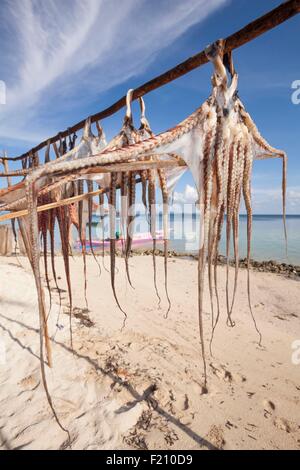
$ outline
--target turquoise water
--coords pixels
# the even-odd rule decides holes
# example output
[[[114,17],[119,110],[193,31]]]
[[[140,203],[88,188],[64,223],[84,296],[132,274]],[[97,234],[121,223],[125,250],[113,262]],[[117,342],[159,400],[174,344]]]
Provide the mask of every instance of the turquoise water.
[[[300,265],[300,216],[296,215],[287,215],[288,244],[288,258],[286,255],[284,235],[282,217],[275,215],[254,215],[253,220],[252,244],[251,257],[257,261],[266,260],[273,260]],[[188,214],[183,217],[181,214],[171,215],[170,216],[170,249],[183,253],[188,252],[197,252],[199,242],[197,236],[199,232],[199,217],[195,214]],[[240,258],[246,257],[247,223],[247,217],[241,214],[240,219],[240,240],[239,244],[240,254]],[[136,216],[136,232],[148,232],[148,223],[144,215]],[[93,239],[101,239],[101,232],[97,224],[99,219],[95,216],[93,227]],[[223,229],[223,234],[221,242],[220,253],[225,255],[225,238]],[[162,217],[158,217],[157,222],[157,229],[162,231]],[[151,243],[148,242],[138,245],[139,249],[143,247],[147,248],[151,246]],[[105,220],[105,236],[108,237],[108,217]],[[162,244],[158,240],[158,247]]]

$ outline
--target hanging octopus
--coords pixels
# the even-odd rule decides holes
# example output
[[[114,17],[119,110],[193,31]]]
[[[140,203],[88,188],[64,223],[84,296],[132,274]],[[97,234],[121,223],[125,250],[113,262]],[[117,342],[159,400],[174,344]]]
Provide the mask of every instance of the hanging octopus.
[[[26,194],[29,212],[29,231],[31,242],[31,261],[38,293],[40,318],[41,359],[43,379],[45,377],[43,357],[45,328],[44,317],[44,301],[40,275],[37,215],[37,189],[44,177],[75,175],[79,176],[88,173],[92,168],[114,164],[138,161],[144,162],[155,156],[157,162],[162,161],[168,156],[176,154],[184,160],[193,175],[198,192],[201,218],[198,270],[198,306],[201,347],[204,366],[204,378],[206,386],[207,378],[203,324],[202,318],[203,312],[204,278],[206,266],[208,263],[211,295],[214,287],[218,300],[217,273],[217,259],[219,243],[225,214],[227,215],[226,226],[227,255],[229,255],[229,243],[233,232],[236,265],[234,294],[231,302],[227,291],[227,310],[228,322],[233,325],[232,315],[238,270],[238,215],[242,193],[244,198],[248,217],[248,270],[250,265],[251,232],[252,228],[251,185],[252,166],[254,159],[283,158],[283,214],[285,219],[286,159],[285,153],[270,146],[260,134],[256,126],[237,95],[238,76],[234,71],[229,84],[223,57],[222,41],[208,49],[207,53],[214,66],[211,95],[200,108],[178,125],[168,131],[135,144],[119,149],[106,149],[101,154],[73,160],[57,161],[34,170],[26,180]],[[248,271],[248,289],[250,305],[250,288]],[[114,199],[114,187],[112,187],[111,199]],[[217,319],[212,324],[215,329]],[[113,175],[113,186],[115,183],[115,175]]]
[[[158,178],[162,196],[163,208],[163,222],[164,244],[164,261],[165,283],[165,290],[168,303],[167,317],[171,308],[171,304],[168,292],[167,271],[168,249],[168,239],[169,235],[168,220],[169,215],[168,211],[169,195],[169,190],[167,182],[167,172],[163,169],[156,170],[143,170],[140,172],[142,187],[142,199],[145,209],[148,214],[150,230],[153,241],[153,249],[152,253],[154,278],[154,285],[160,306],[161,300],[157,287],[156,264],[156,199],[156,179]],[[145,103],[141,98],[140,102],[141,110],[141,124],[138,132],[142,141],[154,137],[154,133],[152,131],[149,123],[145,115]],[[148,196],[149,208],[148,210],[147,197],[147,184],[148,186]]]

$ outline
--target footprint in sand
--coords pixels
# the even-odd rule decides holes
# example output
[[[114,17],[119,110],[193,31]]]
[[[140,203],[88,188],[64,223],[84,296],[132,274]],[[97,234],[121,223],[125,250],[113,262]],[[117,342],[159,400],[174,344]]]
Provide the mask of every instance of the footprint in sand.
[[[233,378],[231,372],[225,369],[225,367],[221,365],[216,366],[212,364],[210,364],[210,366],[214,375],[218,378],[227,382],[231,383],[233,380]]]
[[[183,405],[182,407],[183,411],[187,411],[189,408],[189,398],[187,394],[185,394],[184,399]]]
[[[264,400],[263,405],[264,410],[264,414],[265,418],[267,418],[272,415],[276,408],[275,404],[272,401],[268,400]]]
[[[217,365],[217,366],[211,363],[210,366],[214,375],[220,379],[226,382],[231,383],[235,382],[238,383],[243,383],[247,381],[247,378],[243,375],[239,373],[233,373],[226,369],[226,367],[222,365]]]
[[[179,412],[184,412],[190,409],[190,403],[189,398],[187,394],[180,394],[177,398],[176,404],[176,408],[177,408]]]
[[[281,321],[289,321],[289,319],[279,315],[274,315],[274,319],[275,318]]]

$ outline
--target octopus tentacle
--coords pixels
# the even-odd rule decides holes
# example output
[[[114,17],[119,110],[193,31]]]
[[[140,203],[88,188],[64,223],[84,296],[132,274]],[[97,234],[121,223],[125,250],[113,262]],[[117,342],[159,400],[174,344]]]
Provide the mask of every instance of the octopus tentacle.
[[[86,246],[86,228],[84,223],[83,210],[83,201],[79,201],[78,204],[78,215],[79,233],[79,237],[80,241],[83,260],[84,283],[84,292],[85,302],[88,309],[87,288],[87,274],[86,251],[87,253]],[[84,184],[83,180],[79,180],[77,183],[77,187],[78,195],[80,195],[84,193]]]
[[[217,326],[220,316],[220,305],[218,287],[218,278],[217,274],[218,266],[218,256],[219,252],[218,249],[221,238],[222,230],[224,222],[225,206],[226,192],[229,167],[229,157],[230,147],[229,126],[223,126],[222,143],[219,144],[216,159],[216,182],[218,198],[217,199],[217,207],[216,216],[213,234],[212,262],[214,267],[214,287],[217,306],[217,315],[212,330],[210,342],[210,351],[212,355],[212,344],[215,330]]]
[[[48,272],[48,266],[47,245],[48,237],[49,217],[49,213],[50,212],[46,211],[45,212],[38,215],[39,229],[40,234],[41,232],[41,237],[43,249],[44,269],[47,288],[49,296],[49,301],[50,305],[49,308],[49,312],[51,311],[52,305],[52,299],[51,290]],[[45,199],[48,200],[48,198]]]
[[[263,138],[254,122],[251,117],[246,111],[243,105],[239,99],[240,113],[242,118],[251,135],[253,140],[265,153],[260,152],[259,156],[255,157],[258,159],[278,158],[282,158],[282,197],[283,215],[284,235],[285,239],[286,251],[287,253],[287,235],[286,212],[286,191],[287,169],[287,156],[285,152],[277,149],[273,147]]]
[[[166,319],[171,309],[171,303],[168,290],[168,246],[169,230],[168,223],[169,211],[168,209],[169,195],[167,187],[167,182],[164,170],[158,169],[158,173],[162,195],[163,209],[163,222],[164,244],[164,264],[165,286],[165,291],[168,303],[168,309],[165,315]]]
[[[221,238],[222,229],[224,222],[225,209],[225,205],[223,204],[220,211],[219,217],[217,223],[217,243],[214,256],[214,284],[215,294],[217,306],[217,313],[215,321],[212,329],[210,341],[210,352],[212,356],[212,345],[214,337],[214,334],[220,318],[220,303],[218,287],[218,254],[219,256],[218,248]]]
[[[123,238],[122,242],[122,246],[124,258],[125,258],[126,253],[125,252],[126,248],[127,228],[126,228],[128,213],[128,189],[129,173],[127,172],[122,172],[121,177],[121,229]]]
[[[141,110],[140,121],[141,125],[138,131],[138,134],[141,140],[145,140],[150,137],[155,136],[151,129],[148,121],[145,114],[146,110],[145,103],[142,97],[139,98],[140,110]],[[147,199],[148,187],[147,189],[148,179],[148,175],[146,169],[140,172],[142,187],[142,200],[145,210],[146,215],[148,214]],[[148,222],[149,224],[149,219]]]
[[[216,222],[216,216],[214,215],[213,214],[210,220],[208,238],[209,239],[208,250],[208,277],[209,293],[210,297],[211,315],[211,323],[212,331],[214,326],[215,312],[213,294],[213,277],[212,273],[213,263],[213,228]],[[210,352],[212,353],[211,349]]]
[[[59,314],[60,312],[62,303],[61,292],[61,291],[58,285],[55,266],[55,238],[54,234],[55,230],[55,211],[56,210],[52,209],[49,214],[49,223],[50,245],[50,249],[51,263],[52,273],[55,285],[59,298]],[[58,313],[58,317],[59,319],[59,315]]]
[[[230,314],[232,315],[237,289],[238,276],[239,272],[239,214],[242,186],[244,165],[245,155],[245,149],[244,145],[245,137],[245,129],[244,133],[238,145],[237,180],[235,189],[234,204],[234,210],[232,223],[233,229],[234,256],[235,258],[235,272],[234,287],[231,306],[230,310]]]
[[[102,261],[103,267],[108,273],[108,270],[105,265],[105,249],[104,245],[105,233],[104,219],[105,215],[104,208],[104,194],[99,194],[99,200],[100,220],[100,226],[102,234]]]
[[[226,295],[227,317],[227,324],[233,328],[234,324],[231,317],[229,295],[229,269],[230,247],[230,242],[231,228],[233,216],[234,190],[236,183],[236,171],[237,151],[238,143],[235,136],[231,146],[231,150],[229,155],[230,159],[229,164],[229,173],[227,195],[227,208],[226,231]]]
[[[93,198],[89,196],[88,201],[88,220],[89,242],[91,251],[94,258],[99,268],[99,273],[101,276],[101,267],[96,256],[93,245],[92,232],[92,225],[93,205]],[[87,180],[87,186],[88,192],[93,192],[93,181],[89,180]]]
[[[262,337],[261,333],[258,328],[254,315],[252,308],[251,297],[250,273],[251,257],[251,249],[252,227],[252,221],[253,217],[251,199],[251,177],[253,162],[253,158],[252,147],[249,141],[246,146],[245,159],[244,173],[243,182],[243,193],[247,214],[247,284],[248,302],[249,308],[253,321],[256,330],[259,336],[259,346],[262,342]]]
[[[214,155],[214,150],[217,130],[216,115],[212,109],[206,125],[206,133],[203,151],[203,193],[200,202],[200,217],[201,221],[200,234],[201,232],[198,263],[198,304],[199,326],[200,339],[204,372],[205,388],[207,385],[207,375],[206,356],[204,339],[203,316],[204,283],[204,275],[208,251],[209,220],[210,216],[212,191],[213,173],[213,168],[212,164]]]
[[[70,275],[69,254],[69,236],[67,228],[69,225],[69,215],[67,207],[62,206],[56,209],[61,241],[62,251],[67,285],[69,301],[69,324],[70,340],[71,348],[73,349],[72,319],[73,307],[72,294],[71,279]]]
[[[286,201],[287,181],[287,157],[286,153],[283,153],[282,158],[282,205],[283,215],[284,233],[285,241],[286,253],[286,257],[288,254],[288,250],[287,246],[288,242],[287,230],[286,213]]]
[[[208,275],[211,311],[212,319],[211,317],[212,327],[212,331],[214,326],[214,313],[213,290],[213,284],[212,267],[214,263],[214,254],[216,249],[217,223],[220,211],[220,207],[222,202],[222,176],[223,138],[223,120],[218,117],[216,137],[214,150],[213,173],[212,199],[214,208],[211,214],[209,226],[208,243]]]
[[[111,284],[113,292],[114,297],[119,308],[124,315],[124,325],[127,318],[127,314],[122,308],[120,304],[116,293],[115,284],[115,269],[116,247],[116,241],[115,237],[116,229],[116,191],[117,177],[117,173],[113,172],[111,175],[111,179],[109,200],[110,234],[110,251],[111,265],[110,269],[111,273]]]
[[[161,300],[158,290],[157,283],[157,279],[156,256],[156,174],[155,170],[148,170],[148,182],[149,180],[148,189],[149,210],[150,232],[152,237],[153,243],[152,258],[153,262],[153,266],[154,284],[156,295],[158,299],[159,303],[158,305],[160,306]]]
[[[27,183],[26,186],[26,195],[28,203],[29,215],[29,234],[31,250],[30,251],[30,259],[31,259],[34,276],[37,289],[39,309],[40,335],[40,361],[42,381],[49,406],[58,425],[63,431],[67,433],[70,441],[70,436],[68,431],[61,423],[54,407],[47,383],[44,358],[44,339],[47,353],[48,365],[52,367],[51,351],[50,342],[48,334],[44,297],[41,282],[39,261],[38,236],[37,229],[38,225],[37,208],[34,184],[31,185]]]
[[[136,172],[129,172],[129,204],[127,222],[127,235],[126,239],[125,258],[126,272],[129,284],[133,287],[130,276],[129,267],[129,258],[131,251],[134,228],[135,212],[136,184]]]
[[[148,171],[144,170],[140,172],[142,188],[142,200],[145,210],[146,214],[148,213],[147,200],[147,185],[148,181],[147,176],[147,172]]]

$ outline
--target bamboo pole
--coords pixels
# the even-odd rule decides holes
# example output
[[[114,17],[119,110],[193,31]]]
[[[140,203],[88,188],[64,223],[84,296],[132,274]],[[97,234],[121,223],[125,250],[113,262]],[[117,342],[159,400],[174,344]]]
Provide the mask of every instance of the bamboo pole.
[[[75,196],[68,198],[55,202],[39,206],[38,205],[37,212],[39,213],[48,210],[54,209],[61,206],[69,205],[82,200],[88,199],[89,197],[93,197],[104,193],[108,191],[107,189],[100,189],[93,192],[91,192],[80,195]],[[11,220],[11,219],[23,217],[28,215],[29,213],[27,209],[25,209],[5,214],[0,217],[0,222],[7,220]]]
[[[245,26],[245,27],[229,36],[224,41],[224,53],[228,53],[237,48],[242,46],[283,23],[299,13],[300,13],[300,0],[290,0],[282,3],[276,8]],[[191,57],[173,68],[142,85],[133,92],[133,101],[158,88],[171,82],[208,62],[205,50]],[[14,161],[25,159],[32,151],[33,154],[44,148],[49,143],[55,143],[61,138],[69,137],[67,136],[78,131],[85,126],[86,118],[71,127],[67,130],[59,133],[51,138],[46,140],[27,152],[17,157],[8,159]],[[91,116],[92,123],[108,117],[114,114],[126,105],[126,97],[124,96],[109,107],[98,113]]]
[[[103,194],[107,193],[110,190],[107,188],[103,188],[95,191],[75,196],[61,200],[56,202],[50,203],[44,205],[38,206],[37,211],[39,213],[44,211],[54,209],[63,206],[73,204],[73,203]],[[17,218],[23,217],[28,215],[29,213],[27,209],[17,211],[13,212],[0,216],[0,222]],[[136,181],[137,184],[141,182],[141,178],[137,178]],[[119,185],[116,189],[120,189]]]

